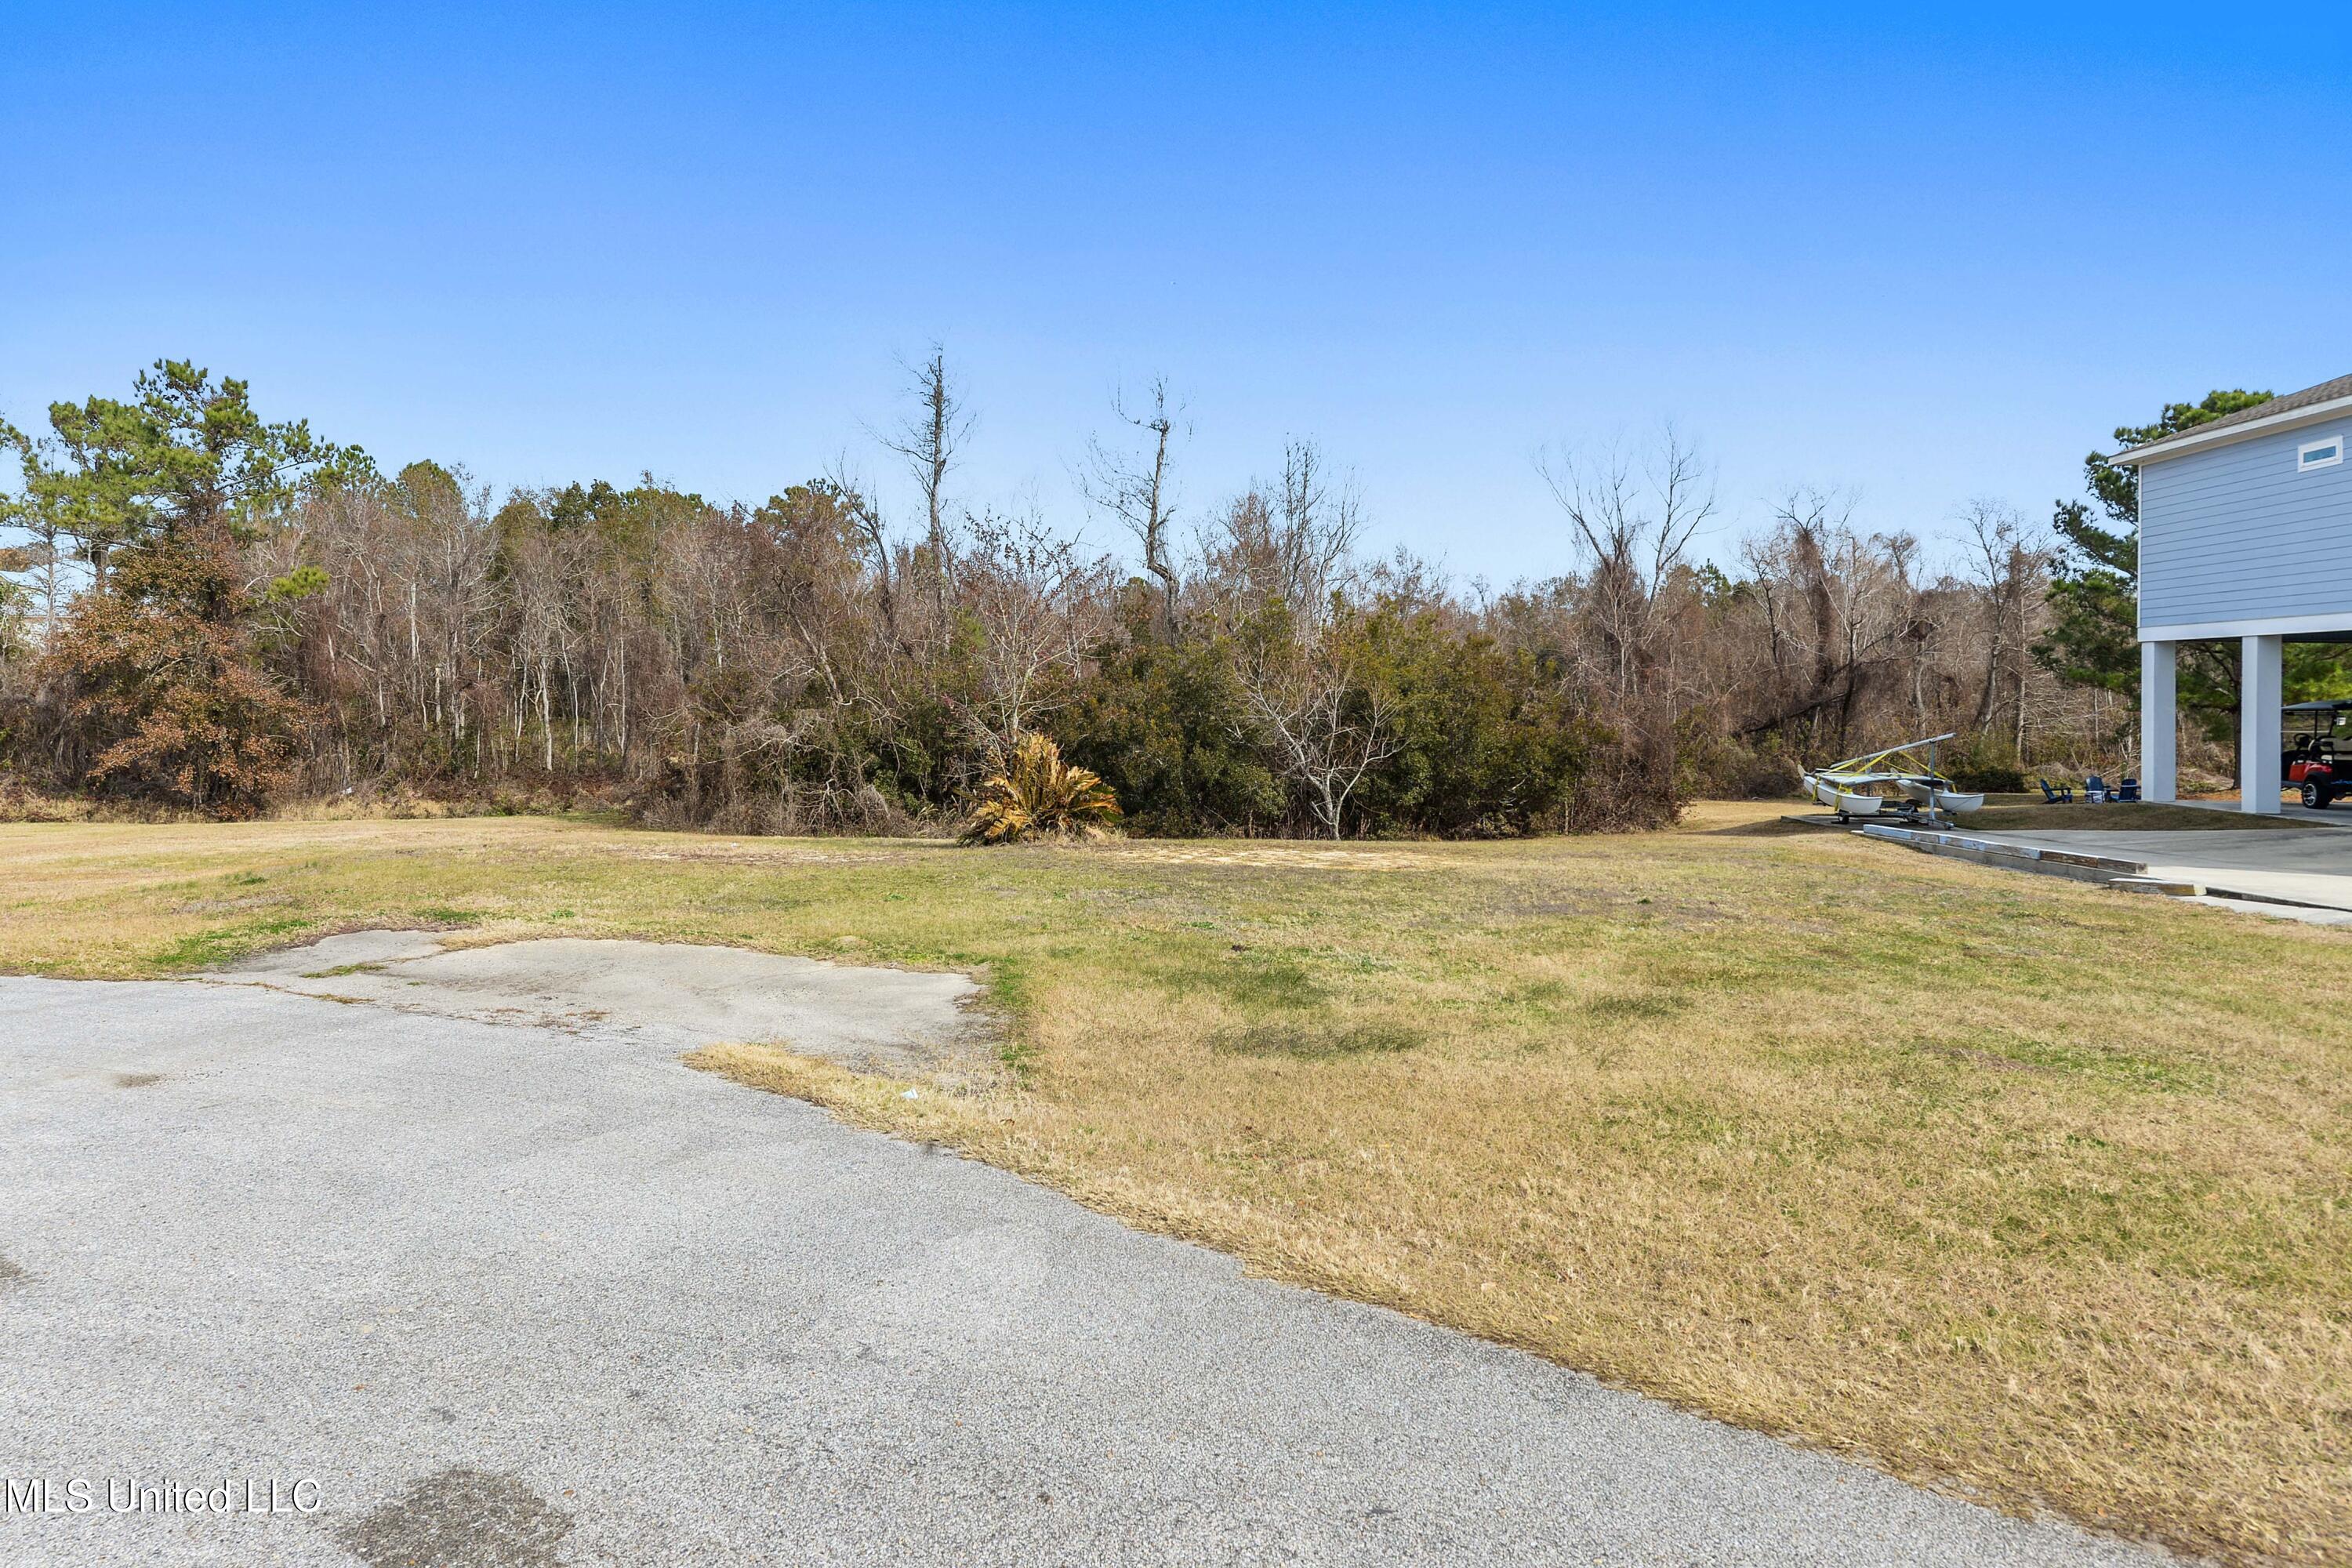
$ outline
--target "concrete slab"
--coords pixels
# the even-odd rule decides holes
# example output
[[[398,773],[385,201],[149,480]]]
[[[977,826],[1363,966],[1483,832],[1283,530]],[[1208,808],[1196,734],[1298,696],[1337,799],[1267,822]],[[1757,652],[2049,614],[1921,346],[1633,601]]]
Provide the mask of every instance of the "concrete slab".
[[[2352,912],[2352,834],[2265,828],[2237,831],[2154,832],[2063,831],[2008,832],[1985,837],[2035,847],[2134,860],[2146,865],[2146,875],[2159,879],[2200,884],[2209,891],[2223,889]]]
[[[973,1046],[981,1031],[969,1007],[982,994],[970,976],[841,964],[726,947],[615,940],[548,939],[454,947],[450,934],[426,931],[359,931],[256,956],[209,977],[217,983],[267,987],[446,1017],[572,1029],[593,1027],[678,1052],[714,1043],[781,1044],[865,1070],[901,1071],[938,1066]]]
[[[2194,895],[2184,897],[2183,900],[2241,914],[2249,914],[2315,925],[2336,927],[2352,927],[2352,910],[2215,896],[2201,891]]]
[[[2324,827],[2352,832],[2352,801],[2320,810],[2304,807],[2300,802],[2290,798],[2283,801],[2278,816],[2306,824],[2315,828]],[[2180,806],[2234,815],[2242,815],[2239,802],[2233,799],[2216,800],[2180,800],[2173,803]]]
[[[1926,853],[2036,874],[2050,875],[2113,886],[2120,881],[2145,882],[2147,868],[2138,861],[2027,844],[2008,837],[1873,823],[1857,829],[1864,837],[1896,843]]]

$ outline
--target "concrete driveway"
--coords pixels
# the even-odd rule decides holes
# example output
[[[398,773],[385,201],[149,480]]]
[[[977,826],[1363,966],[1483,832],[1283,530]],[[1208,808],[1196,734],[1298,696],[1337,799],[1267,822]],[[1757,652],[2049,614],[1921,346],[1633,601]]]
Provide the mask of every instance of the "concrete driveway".
[[[12,1564],[1167,1563],[2123,1564],[2159,1559],[2053,1523],[2027,1524],[1611,1389],[1539,1361],[1395,1315],[1243,1277],[1227,1258],[1133,1231],[989,1167],[839,1126],[814,1109],[688,1071],[665,1048],[615,1032],[447,1018],[236,985],[0,981],[0,1472],[8,1477],[0,1558]]]
[[[2277,828],[2231,830],[2128,832],[2068,830],[1986,833],[1976,837],[2143,862],[2151,876],[2352,912],[2352,832],[2332,827],[2304,831]],[[2352,816],[2352,805],[2336,810]]]

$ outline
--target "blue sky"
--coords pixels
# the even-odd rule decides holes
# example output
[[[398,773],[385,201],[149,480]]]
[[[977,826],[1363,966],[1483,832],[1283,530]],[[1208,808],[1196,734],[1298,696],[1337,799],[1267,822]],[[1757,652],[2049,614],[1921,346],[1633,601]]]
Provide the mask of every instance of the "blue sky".
[[[500,487],[653,474],[716,499],[758,500],[846,456],[912,514],[868,434],[897,415],[898,358],[942,341],[980,417],[959,497],[1087,521],[1069,476],[1117,384],[1166,373],[1189,406],[1185,499],[1198,510],[1276,466],[1286,436],[1311,436],[1359,479],[1376,535],[1499,581],[1573,564],[1531,458],[1545,442],[1595,442],[1674,418],[1717,459],[1721,556],[1791,482],[1858,488],[1866,523],[1935,534],[1969,496],[2003,497],[2041,519],[2108,428],[2219,384],[2291,389],[2352,371],[2352,12],[2343,7],[1687,7],[1121,6],[765,7],[12,6],[0,89],[9,192],[0,209],[0,413],[26,425],[52,397],[124,390],[137,367],[166,353],[248,378],[265,414],[297,415],[392,464],[430,455]]]

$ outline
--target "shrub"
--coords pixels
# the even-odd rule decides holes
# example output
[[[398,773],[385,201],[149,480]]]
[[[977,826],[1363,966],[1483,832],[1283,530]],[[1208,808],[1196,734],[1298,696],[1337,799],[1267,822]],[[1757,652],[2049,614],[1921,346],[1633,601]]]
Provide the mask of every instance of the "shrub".
[[[1801,796],[1801,767],[1773,737],[1751,743],[1734,738],[1701,733],[1692,737],[1681,754],[1689,793],[1695,797],[1713,799],[1762,800]]]
[[[1097,772],[1114,791],[1131,831],[1153,837],[1280,832],[1291,820],[1289,792],[1246,735],[1249,726],[1227,647],[1215,637],[1200,637],[1170,643],[1152,641],[1139,628],[1135,640],[1110,642],[1100,649],[1072,705],[1056,715],[1053,728],[1072,756]]]
[[[1990,732],[1981,732],[1945,751],[1937,761],[1959,790],[1990,793],[2013,793],[2025,791],[2031,786],[2012,744]]]
[[[1064,763],[1055,743],[1045,735],[1033,734],[1023,737],[997,772],[983,782],[961,836],[967,845],[1011,843],[1033,837],[1099,837],[1103,826],[1121,815],[1114,794],[1093,771]]]
[[[1349,808],[1367,835],[1478,837],[1524,834],[1561,826],[1572,802],[1597,781],[1592,763],[1612,737],[1581,717],[1561,683],[1546,676],[1530,655],[1504,647],[1487,635],[1452,628],[1438,615],[1385,605],[1344,625],[1360,678],[1383,696],[1393,755],[1366,774]]]

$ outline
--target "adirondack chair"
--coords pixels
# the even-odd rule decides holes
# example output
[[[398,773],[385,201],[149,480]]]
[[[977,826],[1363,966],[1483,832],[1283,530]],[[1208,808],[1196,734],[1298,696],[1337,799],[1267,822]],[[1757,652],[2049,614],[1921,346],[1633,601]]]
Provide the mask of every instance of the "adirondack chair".
[[[2061,785],[2054,788],[2045,777],[2037,780],[2047,804],[2073,804],[2074,799],[2071,786]]]

